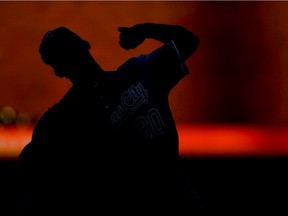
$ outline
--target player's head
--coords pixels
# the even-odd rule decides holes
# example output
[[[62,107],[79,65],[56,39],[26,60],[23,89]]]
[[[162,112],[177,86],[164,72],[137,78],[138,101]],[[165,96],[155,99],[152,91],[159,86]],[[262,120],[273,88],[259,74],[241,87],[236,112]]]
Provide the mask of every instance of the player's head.
[[[39,50],[43,62],[53,67],[56,75],[60,77],[66,76],[69,71],[72,70],[75,65],[76,61],[78,61],[78,57],[84,52],[86,52],[90,49],[90,45],[88,41],[84,40],[79,36],[70,30],[65,27],[59,27],[55,29],[47,32],[44,36],[40,45]]]

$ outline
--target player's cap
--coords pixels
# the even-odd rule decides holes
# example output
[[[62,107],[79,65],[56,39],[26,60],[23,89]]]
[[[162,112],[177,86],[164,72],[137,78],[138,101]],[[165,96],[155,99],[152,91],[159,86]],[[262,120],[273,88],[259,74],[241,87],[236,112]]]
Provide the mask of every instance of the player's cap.
[[[44,36],[40,45],[39,50],[43,62],[50,65],[56,62],[64,56],[84,49],[85,50],[89,50],[90,48],[90,43],[85,40],[84,40],[79,36],[70,30],[65,27],[59,27],[55,29],[47,32]]]

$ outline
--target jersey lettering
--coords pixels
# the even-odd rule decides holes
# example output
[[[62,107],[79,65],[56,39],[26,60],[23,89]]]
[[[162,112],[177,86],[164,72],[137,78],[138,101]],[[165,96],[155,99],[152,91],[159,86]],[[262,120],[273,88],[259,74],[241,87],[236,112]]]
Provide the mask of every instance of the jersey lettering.
[[[140,83],[136,86],[132,85],[129,89],[123,92],[120,99],[121,103],[111,115],[111,120],[112,124],[116,127],[119,127],[122,123],[126,121],[126,119],[135,113],[143,104],[147,104],[148,102],[148,91],[143,87],[141,83]]]

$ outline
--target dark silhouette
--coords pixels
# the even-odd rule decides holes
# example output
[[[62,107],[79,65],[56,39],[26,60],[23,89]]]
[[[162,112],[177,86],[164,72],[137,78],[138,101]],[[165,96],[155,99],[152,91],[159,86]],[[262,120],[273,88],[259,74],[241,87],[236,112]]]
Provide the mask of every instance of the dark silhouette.
[[[113,213],[135,215],[146,213],[187,213],[199,207],[190,192],[185,178],[178,149],[178,136],[174,119],[169,106],[168,98],[170,90],[189,72],[184,63],[198,47],[199,38],[183,26],[149,23],[135,25],[131,27],[119,27],[120,37],[119,45],[126,50],[137,48],[145,39],[154,39],[164,43],[151,53],[131,58],[114,71],[105,71],[99,66],[90,53],[90,44],[65,27],[60,27],[46,33],[42,41],[39,49],[43,62],[51,66],[56,76],[68,78],[73,84],[71,88],[61,100],[46,111],[35,126],[31,142],[25,146],[19,157],[23,163],[23,176],[26,180],[23,186],[23,211],[28,214],[35,213],[78,213],[82,215],[91,214],[98,212],[108,215]]]

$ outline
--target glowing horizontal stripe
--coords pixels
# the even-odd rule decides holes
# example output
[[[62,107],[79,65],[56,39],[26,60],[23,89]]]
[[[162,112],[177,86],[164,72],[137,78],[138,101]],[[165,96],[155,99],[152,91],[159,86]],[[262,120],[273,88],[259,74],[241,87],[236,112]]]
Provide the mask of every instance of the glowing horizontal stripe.
[[[288,127],[272,126],[266,127],[259,125],[216,125],[212,124],[198,125],[178,125],[179,138],[180,142],[180,146],[179,146],[181,155],[186,156],[288,156]]]
[[[196,156],[259,156],[288,156],[288,127],[252,125],[232,125],[210,124],[178,124],[177,126],[179,134],[179,150],[181,155],[185,157]],[[31,139],[33,126],[22,126],[8,127],[0,126],[0,158],[16,158],[22,149]]]

